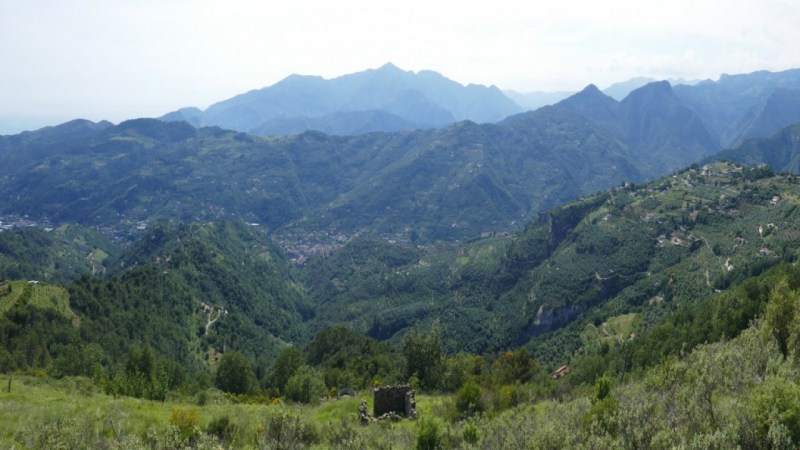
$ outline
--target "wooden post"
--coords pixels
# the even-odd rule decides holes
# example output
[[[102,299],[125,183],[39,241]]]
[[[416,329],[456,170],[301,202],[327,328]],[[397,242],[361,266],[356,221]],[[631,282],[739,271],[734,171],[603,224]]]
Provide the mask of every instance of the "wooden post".
[[[11,391],[11,387],[12,383],[13,375],[9,375],[9,379],[8,384],[7,391],[10,395]]]

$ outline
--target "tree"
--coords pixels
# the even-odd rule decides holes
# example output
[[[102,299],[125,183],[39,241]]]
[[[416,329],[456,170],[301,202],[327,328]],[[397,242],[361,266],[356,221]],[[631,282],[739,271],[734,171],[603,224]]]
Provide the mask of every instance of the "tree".
[[[296,347],[287,347],[279,354],[273,366],[272,386],[278,388],[283,392],[288,381],[298,368],[304,364],[304,358],[302,353]]]
[[[444,369],[439,388],[446,392],[455,392],[461,388],[468,379],[479,377],[482,375],[485,363],[483,357],[462,352],[451,357],[445,358],[444,365]]]
[[[796,333],[796,326],[795,322],[796,314],[796,300],[798,296],[797,292],[791,290],[787,281],[784,277],[775,286],[771,292],[769,302],[767,305],[765,315],[765,329],[769,336],[775,339],[781,352],[784,357],[788,356],[788,352],[790,339],[797,340],[791,336]]]
[[[604,375],[595,379],[594,392],[594,396],[592,399],[592,403],[596,403],[602,401],[608,397],[611,391],[612,385],[611,379],[608,375]]]
[[[321,375],[309,366],[303,365],[296,370],[286,383],[285,391],[286,397],[293,401],[301,403],[314,403],[318,402],[320,398],[324,396],[326,392],[326,387]]]
[[[443,371],[442,345],[438,328],[435,325],[429,333],[422,332],[415,328],[411,330],[405,335],[402,345],[402,352],[405,358],[405,375],[407,379],[414,376],[419,380],[421,389],[431,390],[437,387]]]
[[[255,375],[251,363],[241,352],[226,352],[222,358],[217,369],[214,382],[216,387],[226,392],[241,394],[248,394],[253,392],[256,388],[257,384]]]
[[[492,372],[501,384],[512,384],[516,382],[527,383],[539,370],[539,366],[537,362],[530,357],[526,349],[522,348],[513,352],[509,351],[502,353],[492,365]]]

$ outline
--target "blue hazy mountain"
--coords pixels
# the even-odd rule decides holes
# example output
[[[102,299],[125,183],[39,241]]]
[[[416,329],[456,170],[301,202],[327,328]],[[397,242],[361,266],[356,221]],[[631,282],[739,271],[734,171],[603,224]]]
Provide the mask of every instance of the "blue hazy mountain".
[[[292,75],[271,86],[245,93],[212,105],[204,111],[194,108],[186,108],[164,115],[161,120],[182,120],[197,126],[214,126],[257,134],[283,135],[296,133],[310,129],[341,134],[357,134],[363,131],[396,131],[400,129],[428,128],[445,126],[461,120],[471,120],[478,123],[495,122],[523,110],[497,88],[471,84],[464,86],[432,71],[404,71],[389,63],[379,68],[328,79],[316,76]]]
[[[675,93],[682,102],[698,114],[704,121],[711,132],[717,136],[722,146],[726,148],[733,147],[744,137],[767,137],[775,131],[791,123],[776,121],[774,126],[752,127],[754,121],[753,116],[758,114],[757,110],[768,101],[775,92],[782,88],[791,90],[800,89],[800,69],[793,69],[780,72],[757,71],[749,74],[731,75],[722,75],[718,81],[707,80],[692,86],[674,86]],[[773,109],[781,100],[775,99],[768,109]],[[775,117],[792,117],[793,115],[776,114]],[[785,95],[787,91],[780,91],[778,95]],[[774,120],[765,116],[764,121]]]
[[[681,102],[667,81],[651,83],[631,92],[623,101],[619,102],[600,91],[596,86],[590,85],[578,93],[556,104],[554,108],[569,110],[589,120],[595,128],[611,135],[632,155],[631,163],[642,173],[654,176],[670,170],[675,170],[716,152],[720,148],[716,139],[709,131],[700,117]]]
[[[534,110],[544,106],[552,105],[576,93],[573,91],[543,91],[521,92],[510,90],[504,90],[503,93],[519,105],[526,110]]]

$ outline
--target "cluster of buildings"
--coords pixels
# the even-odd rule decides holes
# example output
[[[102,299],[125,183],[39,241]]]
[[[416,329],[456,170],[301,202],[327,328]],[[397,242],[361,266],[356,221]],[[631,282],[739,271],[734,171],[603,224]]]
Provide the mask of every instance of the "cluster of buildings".
[[[40,227],[50,232],[53,228],[48,222],[37,222],[25,216],[7,215],[9,216],[0,216],[0,232],[6,231],[10,231],[15,229],[31,227]]]

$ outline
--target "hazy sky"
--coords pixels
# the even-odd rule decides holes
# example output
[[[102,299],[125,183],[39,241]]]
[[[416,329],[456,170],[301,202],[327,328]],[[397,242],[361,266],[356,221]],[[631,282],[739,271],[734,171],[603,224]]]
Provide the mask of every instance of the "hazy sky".
[[[591,82],[601,87],[639,75],[660,78],[717,78],[720,73],[744,73],[762,69],[777,71],[800,66],[800,9],[795,0],[690,0],[665,1],[633,0],[463,1],[410,0],[390,2],[351,0],[307,1],[303,0],[0,0],[0,135],[79,118],[117,122],[129,118],[158,116],[183,106],[203,107],[246,91],[270,85],[293,73],[320,75],[329,78],[380,66],[389,61],[405,70],[434,70],[462,84],[477,83],[522,91],[577,90]]]

